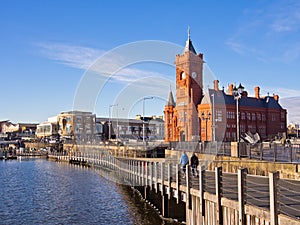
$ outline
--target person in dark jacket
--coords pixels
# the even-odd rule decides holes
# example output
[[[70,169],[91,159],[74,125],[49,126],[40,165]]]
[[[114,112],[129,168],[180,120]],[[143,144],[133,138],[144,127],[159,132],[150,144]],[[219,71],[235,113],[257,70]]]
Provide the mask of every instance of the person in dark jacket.
[[[198,176],[198,169],[197,169],[199,164],[199,160],[195,153],[193,153],[191,159],[192,175],[194,176]]]

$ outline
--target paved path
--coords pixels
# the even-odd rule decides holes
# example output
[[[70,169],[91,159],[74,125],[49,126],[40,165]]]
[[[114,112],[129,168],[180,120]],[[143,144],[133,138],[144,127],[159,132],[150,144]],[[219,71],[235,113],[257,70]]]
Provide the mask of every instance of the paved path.
[[[290,180],[284,179],[280,179],[278,185],[279,190],[280,194],[279,197],[280,204],[279,209],[281,213],[300,220],[300,181]],[[269,181],[268,177],[259,176],[247,175],[246,182],[246,204],[257,206],[263,208],[270,209],[269,185]],[[229,199],[238,200],[238,193],[237,174],[229,173],[223,173],[222,179],[223,191],[223,196]],[[215,173],[210,171],[206,171],[205,176],[205,183],[204,190],[210,193],[215,194]],[[192,188],[199,189],[199,179],[196,177],[191,177],[191,182]],[[181,177],[180,183],[184,185],[186,181],[185,178]]]

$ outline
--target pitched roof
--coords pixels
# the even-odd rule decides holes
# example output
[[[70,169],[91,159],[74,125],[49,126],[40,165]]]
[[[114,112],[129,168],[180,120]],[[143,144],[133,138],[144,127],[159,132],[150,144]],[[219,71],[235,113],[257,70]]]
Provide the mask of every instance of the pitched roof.
[[[195,54],[197,54],[193,46],[192,42],[190,38],[190,29],[188,26],[188,38],[186,42],[186,46],[185,47],[184,52],[189,52],[189,51]]]
[[[267,96],[260,98],[242,96],[239,100],[239,106],[252,107],[261,108],[278,109],[282,109],[282,107],[279,103],[279,102],[275,100],[273,96]],[[213,89],[209,89],[207,94],[204,97],[201,102],[201,104],[212,104],[214,97],[214,103],[217,104],[236,105],[236,101],[233,95],[229,95],[227,94],[222,90],[217,91]]]
[[[188,38],[187,42],[186,40],[186,45],[184,51],[184,52],[188,52],[189,51],[195,54],[197,54],[193,46],[192,42],[190,38]]]
[[[175,104],[176,106],[173,96],[172,91],[170,88],[168,99],[166,103],[166,106],[171,106],[175,107]]]

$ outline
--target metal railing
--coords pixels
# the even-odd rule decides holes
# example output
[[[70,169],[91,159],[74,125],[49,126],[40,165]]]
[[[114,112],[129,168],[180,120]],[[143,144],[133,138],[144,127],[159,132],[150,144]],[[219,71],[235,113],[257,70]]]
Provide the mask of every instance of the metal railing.
[[[300,144],[287,144],[283,145],[275,142],[271,143],[259,143],[253,144],[241,142],[239,145],[239,157],[268,161],[281,162],[300,162]],[[222,156],[232,156],[231,151],[232,147],[230,142],[169,142],[169,149],[182,151],[193,152],[204,154],[208,154]]]
[[[239,170],[239,174],[233,173],[222,173],[220,167],[213,171],[206,171],[199,167],[198,176],[192,175],[191,167],[187,166],[184,175],[182,169],[178,164],[153,162],[130,159],[120,159],[116,158],[107,151],[94,151],[82,153],[78,152],[68,156],[56,156],[62,160],[70,160],[84,162],[90,165],[108,168],[122,176],[127,183],[133,186],[138,186],[151,185],[151,187],[165,186],[167,181],[167,188],[177,189],[177,193],[182,185],[187,187],[186,199],[190,193],[190,189],[201,190],[209,194],[216,195],[221,205],[221,198],[225,198],[239,203],[243,209],[248,206],[258,207],[267,211],[278,219],[278,215],[285,215],[299,222],[300,214],[300,200],[299,195],[300,185],[299,181],[284,179],[279,179],[279,173],[270,173],[269,177],[256,176],[247,174],[247,169]],[[268,221],[265,217],[261,219]],[[228,207],[223,204],[222,207]],[[169,190],[168,195],[172,192]],[[207,199],[206,201],[212,201]]]

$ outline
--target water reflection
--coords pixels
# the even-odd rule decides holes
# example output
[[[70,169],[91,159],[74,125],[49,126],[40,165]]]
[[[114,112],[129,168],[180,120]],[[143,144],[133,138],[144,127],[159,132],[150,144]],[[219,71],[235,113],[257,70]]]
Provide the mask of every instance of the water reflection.
[[[22,160],[20,161],[0,161],[0,172],[1,180],[0,191],[1,195],[0,214],[0,224],[106,224],[120,224],[124,225],[141,224],[172,224],[167,222],[162,221],[156,212],[147,204],[139,199],[137,195],[132,193],[129,187],[116,184],[100,176],[98,170],[90,169],[73,165],[66,163],[59,163],[48,161],[41,159]]]

